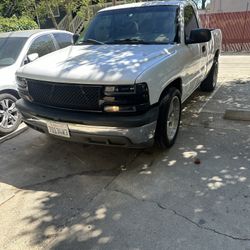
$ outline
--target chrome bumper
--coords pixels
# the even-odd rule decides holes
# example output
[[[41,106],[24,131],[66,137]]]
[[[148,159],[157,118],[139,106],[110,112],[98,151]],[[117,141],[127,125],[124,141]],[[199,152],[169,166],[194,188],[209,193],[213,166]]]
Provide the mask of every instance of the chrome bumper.
[[[97,144],[115,146],[138,147],[146,147],[152,145],[154,141],[154,137],[156,126],[156,121],[139,127],[132,127],[126,128],[118,127],[98,126],[94,126],[64,122],[60,122],[43,118],[35,116],[26,117],[24,115],[23,119],[26,124],[32,128],[41,132],[48,133],[47,124],[50,122],[55,122],[65,124],[68,126],[70,134],[70,138],[54,136],[61,139],[80,142],[90,144]]]

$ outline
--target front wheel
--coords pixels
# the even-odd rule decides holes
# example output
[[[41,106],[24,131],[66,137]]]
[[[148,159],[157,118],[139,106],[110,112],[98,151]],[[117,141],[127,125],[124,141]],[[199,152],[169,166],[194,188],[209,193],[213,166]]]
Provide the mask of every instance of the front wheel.
[[[0,94],[0,133],[1,135],[5,135],[14,131],[17,129],[21,122],[21,116],[16,107],[16,103],[17,99],[16,97],[10,94],[4,93],[5,94]]]
[[[159,115],[157,123],[156,134],[155,138],[157,143],[161,148],[165,149],[170,147],[174,144],[178,134],[181,116],[181,94],[179,90],[175,88],[170,88],[167,93],[165,97],[161,100],[160,107]]]

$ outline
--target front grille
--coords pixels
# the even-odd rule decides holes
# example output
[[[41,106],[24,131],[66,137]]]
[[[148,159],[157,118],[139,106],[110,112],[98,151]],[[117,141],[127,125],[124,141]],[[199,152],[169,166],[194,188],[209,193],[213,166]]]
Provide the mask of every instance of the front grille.
[[[83,110],[96,111],[100,110],[99,100],[101,99],[102,86],[95,86],[75,84],[70,84],[49,82],[43,81],[33,80],[27,79],[29,94],[32,98],[35,103],[43,105],[65,109]]]

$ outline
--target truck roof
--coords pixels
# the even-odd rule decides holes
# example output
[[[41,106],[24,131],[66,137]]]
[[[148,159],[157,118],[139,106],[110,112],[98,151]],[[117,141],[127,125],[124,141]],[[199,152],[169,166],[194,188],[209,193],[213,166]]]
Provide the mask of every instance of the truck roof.
[[[127,4],[120,5],[108,7],[101,10],[99,12],[114,10],[130,8],[142,7],[153,6],[158,6],[171,5],[175,5],[179,6],[184,5],[188,3],[195,4],[190,0],[167,0],[163,1],[156,1],[142,2]]]

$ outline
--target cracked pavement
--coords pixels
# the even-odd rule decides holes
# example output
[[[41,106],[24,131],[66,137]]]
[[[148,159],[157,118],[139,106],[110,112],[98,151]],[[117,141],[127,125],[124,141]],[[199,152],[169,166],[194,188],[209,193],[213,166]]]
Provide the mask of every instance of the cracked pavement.
[[[249,122],[223,120],[224,109],[234,106],[249,109],[250,77],[250,56],[225,56],[221,58],[220,79],[220,86],[214,94],[205,94],[198,91],[185,103],[180,133],[175,146],[169,150],[161,151],[155,147],[143,150],[80,145],[52,139],[30,129],[13,139],[0,143],[0,249],[143,249],[224,250],[250,250],[250,189],[249,178],[250,150]]]

